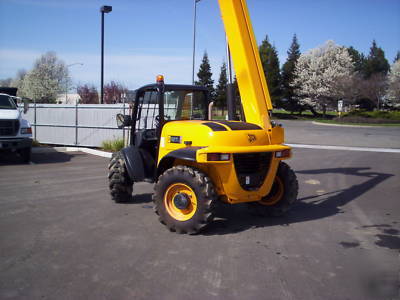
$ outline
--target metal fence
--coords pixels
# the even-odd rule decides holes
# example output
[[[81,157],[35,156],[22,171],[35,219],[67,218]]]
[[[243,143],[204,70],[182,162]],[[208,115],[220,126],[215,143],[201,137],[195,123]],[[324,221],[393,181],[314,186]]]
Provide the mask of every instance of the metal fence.
[[[39,143],[52,144],[99,147],[104,140],[126,139],[128,130],[119,129],[117,128],[115,116],[119,113],[128,114],[129,108],[129,104],[83,104],[71,105],[49,104],[30,104],[30,109],[24,117],[31,123],[33,131],[33,136]]]
[[[30,104],[28,112],[24,116],[31,124],[33,132],[33,138],[41,143],[74,146],[100,147],[103,141],[107,140],[124,139],[127,144],[129,132],[129,128],[123,129],[117,128],[116,121],[116,117],[117,113],[130,114],[129,103],[123,103],[121,104],[79,104],[75,105],[71,104],[62,105],[58,104]],[[158,105],[154,104],[144,104],[142,108],[146,112],[138,124],[140,128],[154,128],[155,124],[153,118],[145,116],[154,116],[158,114]],[[164,106],[167,113],[173,113],[176,109],[176,105],[169,104]]]

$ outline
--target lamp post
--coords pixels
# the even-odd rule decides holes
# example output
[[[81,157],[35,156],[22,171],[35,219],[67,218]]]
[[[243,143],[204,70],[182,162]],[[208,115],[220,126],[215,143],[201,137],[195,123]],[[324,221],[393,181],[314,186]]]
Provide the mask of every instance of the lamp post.
[[[68,86],[68,74],[66,77],[66,90],[65,99],[65,103],[67,104]],[[83,66],[83,63],[80,63],[76,62],[78,63],[74,63],[67,65],[66,66],[67,70],[70,67],[75,65],[79,65]]]
[[[103,6],[100,8],[101,16],[101,86],[100,103],[103,104],[104,96],[103,88],[104,84],[104,14],[112,11],[112,6]]]
[[[194,10],[193,27],[193,49],[192,66],[192,83],[194,86],[194,82],[195,64],[195,54],[196,36],[196,25],[197,7],[197,3],[201,1],[202,0],[194,0]]]

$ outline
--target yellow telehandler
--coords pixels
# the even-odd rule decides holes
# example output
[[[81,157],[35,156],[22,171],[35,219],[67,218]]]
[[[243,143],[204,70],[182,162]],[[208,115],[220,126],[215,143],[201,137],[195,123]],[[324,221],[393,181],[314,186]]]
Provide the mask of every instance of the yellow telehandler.
[[[163,76],[157,76],[157,83],[144,86],[134,92],[132,114],[128,115],[117,114],[117,123],[119,128],[130,127],[130,145],[113,155],[109,167],[109,186],[112,199],[118,203],[131,200],[134,183],[144,181],[156,183],[153,196],[154,208],[161,222],[173,232],[193,234],[198,232],[212,221],[215,213],[215,205],[217,201],[233,204],[247,202],[263,214],[278,216],[283,215],[296,200],[298,192],[298,184],[295,173],[283,160],[291,158],[291,147],[284,145],[284,129],[270,120],[272,106],[245,0],[218,0],[238,83],[244,113],[245,121],[218,121],[209,119],[209,96],[206,88],[201,86],[165,84]]]

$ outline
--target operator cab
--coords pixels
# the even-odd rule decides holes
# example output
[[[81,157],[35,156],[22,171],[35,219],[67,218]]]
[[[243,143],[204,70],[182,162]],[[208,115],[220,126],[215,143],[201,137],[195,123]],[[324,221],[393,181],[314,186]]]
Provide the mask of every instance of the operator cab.
[[[130,147],[136,148],[140,153],[142,159],[147,162],[144,165],[146,178],[152,178],[154,174],[158,151],[160,136],[163,125],[167,122],[186,120],[208,120],[208,114],[209,94],[207,88],[200,86],[164,84],[163,78],[160,74],[157,78],[157,83],[144,86],[136,90],[131,97],[133,104],[132,116],[117,114],[117,123],[119,128],[130,125],[131,129]]]

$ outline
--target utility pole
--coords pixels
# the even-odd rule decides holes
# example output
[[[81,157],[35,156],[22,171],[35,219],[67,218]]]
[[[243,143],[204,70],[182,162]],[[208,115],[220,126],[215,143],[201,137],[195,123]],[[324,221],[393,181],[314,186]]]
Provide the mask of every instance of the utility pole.
[[[100,8],[101,16],[101,85],[100,90],[101,88],[100,97],[100,104],[103,104],[104,100],[104,14],[112,11],[112,6],[103,6]]]

